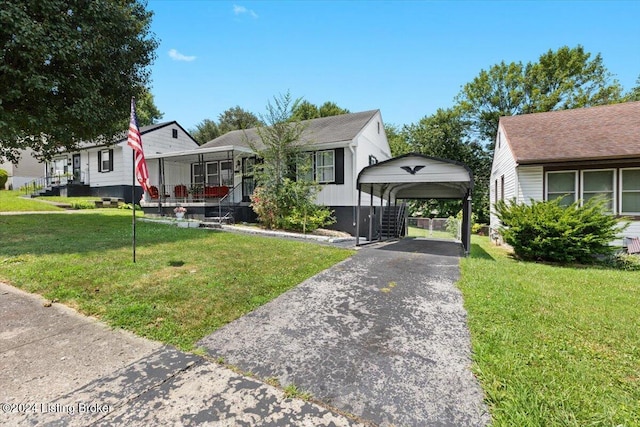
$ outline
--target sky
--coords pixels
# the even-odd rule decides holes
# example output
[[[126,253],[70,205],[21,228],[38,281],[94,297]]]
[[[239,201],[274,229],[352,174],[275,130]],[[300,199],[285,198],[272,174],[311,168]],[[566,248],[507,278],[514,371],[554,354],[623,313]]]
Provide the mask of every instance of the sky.
[[[148,0],[147,8],[154,12],[151,29],[160,42],[156,59],[151,69],[151,91],[165,122],[175,120],[189,131],[205,119],[217,120],[223,111],[237,105],[257,115],[265,114],[267,102],[286,92],[317,105],[330,101],[353,112],[380,109],[385,124],[401,125],[414,123],[442,108],[452,107],[459,90],[482,71],[500,62],[535,62],[541,54],[564,46],[575,47],[581,45],[594,56],[599,53],[606,67],[628,92],[640,77],[640,2],[632,1],[229,1]]]

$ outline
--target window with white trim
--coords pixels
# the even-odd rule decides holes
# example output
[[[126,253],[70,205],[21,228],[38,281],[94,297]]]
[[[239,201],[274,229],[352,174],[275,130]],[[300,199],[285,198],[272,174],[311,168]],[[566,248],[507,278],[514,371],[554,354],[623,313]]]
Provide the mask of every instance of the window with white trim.
[[[547,189],[546,200],[550,201],[561,198],[560,205],[564,206],[568,206],[576,201],[577,175],[576,171],[557,171],[552,172],[547,172]]]
[[[634,168],[632,169],[620,169],[621,176],[620,180],[621,184],[621,214],[629,214],[640,215],[640,168]]]
[[[615,203],[615,171],[612,169],[608,170],[582,170],[582,195],[583,203],[594,197],[601,196],[607,200],[607,208],[610,212],[615,213],[614,209]]]
[[[218,185],[219,181],[218,163],[216,162],[210,162],[206,164],[206,183],[212,185]]]
[[[316,182],[321,183],[329,183],[335,181],[335,154],[334,150],[316,151],[315,174]]]
[[[200,163],[196,163],[192,164],[192,182],[195,184],[202,184],[204,181],[203,165]]]
[[[98,152],[98,172],[108,172],[113,171],[113,149],[106,149]]]

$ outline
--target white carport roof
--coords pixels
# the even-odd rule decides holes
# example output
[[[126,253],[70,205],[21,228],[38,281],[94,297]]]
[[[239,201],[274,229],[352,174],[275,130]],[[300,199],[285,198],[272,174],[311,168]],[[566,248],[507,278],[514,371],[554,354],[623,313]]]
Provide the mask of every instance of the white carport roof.
[[[381,162],[364,168],[359,174],[357,184],[362,191],[371,194],[388,196],[391,191],[391,199],[461,199],[470,194],[473,187],[473,173],[467,166],[459,162],[424,155],[416,153],[410,153]]]

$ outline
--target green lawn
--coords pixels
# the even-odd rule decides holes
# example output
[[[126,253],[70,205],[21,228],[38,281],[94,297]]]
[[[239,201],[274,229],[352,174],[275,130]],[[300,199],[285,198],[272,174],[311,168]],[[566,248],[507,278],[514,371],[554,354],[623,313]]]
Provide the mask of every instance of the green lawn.
[[[474,236],[472,256],[461,261],[462,277],[459,286],[463,292],[472,336],[475,371],[483,387],[496,426],[640,426],[640,273],[594,268],[573,268],[521,262],[511,259],[503,249],[494,247],[488,239]]]
[[[48,203],[44,203],[35,199],[31,199],[19,197],[24,194],[22,192],[15,190],[14,191],[2,190],[0,193],[0,212],[14,212],[37,211],[62,211],[63,209]]]
[[[137,334],[191,350],[195,342],[218,328],[265,303],[309,277],[350,256],[350,251],[315,244],[197,229],[178,228],[174,226],[138,221],[137,226],[137,264],[132,262],[131,235],[131,211],[113,210],[78,211],[83,214],[0,216],[0,279],[23,289],[69,305],[88,315],[96,316],[112,326],[127,329]]]
[[[408,229],[408,237],[428,237],[444,239],[455,239],[455,235],[454,237],[450,232],[434,230],[436,231],[430,231],[429,229],[425,229],[417,227],[409,226]]]

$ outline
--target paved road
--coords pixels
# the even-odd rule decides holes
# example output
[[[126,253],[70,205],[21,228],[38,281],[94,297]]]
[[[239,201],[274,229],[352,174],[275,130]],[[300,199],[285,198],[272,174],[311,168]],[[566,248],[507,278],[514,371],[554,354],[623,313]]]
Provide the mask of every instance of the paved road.
[[[460,245],[452,242],[427,241],[420,239],[405,239],[395,243],[364,248],[351,258],[314,277],[255,311],[222,328],[199,342],[212,356],[224,358],[225,362],[256,374],[263,379],[274,377],[283,385],[293,384],[330,405],[379,425],[412,426],[485,426],[490,420],[481,390],[470,370],[470,341],[460,291],[453,285],[459,278]]]

